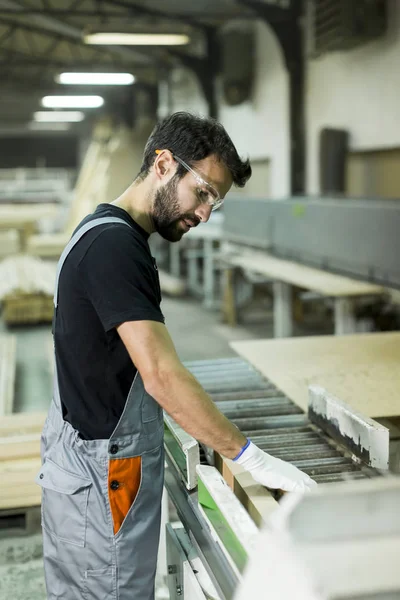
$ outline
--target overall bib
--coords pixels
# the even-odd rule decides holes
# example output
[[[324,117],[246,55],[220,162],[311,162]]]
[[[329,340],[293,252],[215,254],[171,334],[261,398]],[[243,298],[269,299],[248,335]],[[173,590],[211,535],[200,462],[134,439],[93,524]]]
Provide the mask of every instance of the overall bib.
[[[45,578],[48,600],[154,600],[154,581],[157,561],[164,473],[163,429],[163,415],[161,407],[145,390],[138,371],[132,384],[120,419],[109,440],[83,440],[72,426],[63,419],[57,374],[55,369],[53,398],[43,431],[41,445],[42,467],[35,480],[42,488],[42,522]],[[59,261],[54,302],[57,311],[58,285],[59,277],[64,261],[73,247],[89,229],[104,223],[119,223],[129,226],[123,219],[105,217],[91,221],[78,230],[65,249]]]

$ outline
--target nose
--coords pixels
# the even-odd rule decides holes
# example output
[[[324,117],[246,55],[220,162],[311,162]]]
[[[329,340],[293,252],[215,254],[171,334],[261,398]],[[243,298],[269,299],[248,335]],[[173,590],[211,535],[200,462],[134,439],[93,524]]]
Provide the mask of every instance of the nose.
[[[195,211],[195,215],[199,218],[202,223],[206,223],[209,219],[212,211],[212,207],[210,205],[206,204],[202,204],[197,207]]]

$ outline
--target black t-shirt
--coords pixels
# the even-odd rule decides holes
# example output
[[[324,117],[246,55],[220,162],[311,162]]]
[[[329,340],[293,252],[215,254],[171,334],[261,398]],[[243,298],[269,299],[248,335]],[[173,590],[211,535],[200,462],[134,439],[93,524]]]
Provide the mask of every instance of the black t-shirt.
[[[109,204],[100,204],[94,213],[85,218],[77,229],[90,220],[105,217],[120,217],[131,227],[118,223],[99,225],[86,232],[67,257],[61,272],[59,283],[58,305],[54,328],[57,369],[64,418],[76,428],[83,439],[109,439],[122,413],[136,370],[125,347],[116,330],[116,326],[127,321],[151,320],[164,323],[164,318],[160,308],[161,295],[157,267],[148,244],[148,235],[124,210]]]

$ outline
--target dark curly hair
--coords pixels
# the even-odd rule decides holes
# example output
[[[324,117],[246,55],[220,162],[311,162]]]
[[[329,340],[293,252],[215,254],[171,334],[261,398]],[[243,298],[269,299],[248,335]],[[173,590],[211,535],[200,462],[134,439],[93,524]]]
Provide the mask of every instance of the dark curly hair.
[[[199,116],[186,112],[177,112],[161,120],[155,127],[150,135],[145,147],[142,165],[138,177],[145,178],[154,162],[156,157],[155,150],[160,149],[168,149],[190,165],[205,158],[210,155],[215,155],[224,163],[231,173],[234,184],[238,187],[244,187],[252,172],[249,160],[242,161],[231,139],[221,123],[212,118]],[[180,179],[186,174],[184,167],[179,164],[175,176]]]

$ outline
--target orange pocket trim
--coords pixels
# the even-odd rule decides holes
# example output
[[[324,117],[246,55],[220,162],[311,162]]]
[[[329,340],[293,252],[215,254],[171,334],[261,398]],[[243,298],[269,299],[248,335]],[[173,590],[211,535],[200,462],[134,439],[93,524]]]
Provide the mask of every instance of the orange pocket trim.
[[[134,457],[123,459],[113,459],[109,460],[108,484],[108,492],[110,505],[114,527],[114,535],[117,534],[123,522],[137,495],[141,481],[141,457]]]

